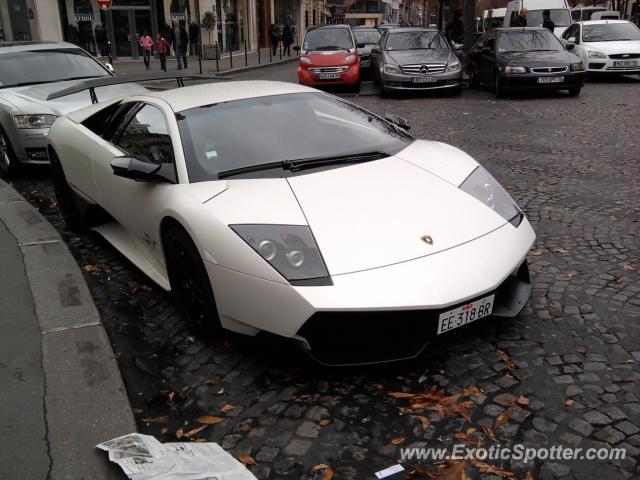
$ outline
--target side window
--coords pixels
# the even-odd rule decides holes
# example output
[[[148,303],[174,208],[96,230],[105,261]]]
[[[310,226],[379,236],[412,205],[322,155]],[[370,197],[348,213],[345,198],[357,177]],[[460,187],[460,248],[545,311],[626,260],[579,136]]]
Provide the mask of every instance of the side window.
[[[164,115],[157,107],[150,105],[143,105],[130,120],[118,140],[117,145],[128,154],[141,160],[156,164],[174,164],[173,149],[166,121]]]
[[[120,102],[117,102],[97,112],[90,116],[82,122],[83,125],[97,135],[102,136],[105,132],[115,114],[120,110],[121,106]]]

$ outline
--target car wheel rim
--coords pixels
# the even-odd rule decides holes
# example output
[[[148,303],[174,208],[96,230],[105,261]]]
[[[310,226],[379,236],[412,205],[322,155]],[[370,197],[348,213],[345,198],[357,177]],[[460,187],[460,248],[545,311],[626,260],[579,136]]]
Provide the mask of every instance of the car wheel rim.
[[[8,144],[6,139],[3,133],[0,133],[0,170],[5,172],[9,170],[10,161],[9,159]]]
[[[189,321],[196,325],[203,323],[205,318],[206,306],[206,296],[199,282],[194,273],[195,269],[187,252],[183,241],[174,237],[170,242],[168,251],[168,255],[172,273],[175,281],[174,292]]]

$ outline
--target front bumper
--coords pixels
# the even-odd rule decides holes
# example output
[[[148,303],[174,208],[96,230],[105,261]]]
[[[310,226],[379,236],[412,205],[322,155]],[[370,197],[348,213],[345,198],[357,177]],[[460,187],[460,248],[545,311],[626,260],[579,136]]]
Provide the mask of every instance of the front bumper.
[[[303,67],[299,65],[298,70],[297,69],[299,83],[306,86],[313,87],[340,86],[355,86],[360,80],[360,66],[356,63],[349,66],[347,70],[339,73],[339,78],[335,79],[331,79],[321,80],[316,73],[311,72],[308,68],[332,68],[330,67]]]
[[[640,73],[640,59],[635,59],[629,60],[636,63],[636,65],[628,66],[616,66],[616,62],[626,61],[625,60],[615,59],[594,59],[590,58],[588,63],[585,65],[588,72],[599,73],[624,74],[636,74]]]
[[[44,165],[49,164],[47,149],[49,128],[43,129],[16,129],[8,133],[11,144],[18,163],[23,164],[40,164]]]
[[[522,74],[502,75],[503,87],[510,89],[526,89],[559,90],[583,87],[586,76],[586,71],[581,72],[567,72],[555,74],[538,74],[532,73]],[[563,77],[563,81],[556,83],[540,83],[537,78],[554,78]]]
[[[417,75],[395,74],[381,72],[381,80],[385,88],[395,90],[428,90],[454,88],[462,86],[462,71],[448,72],[434,74]],[[434,82],[418,82],[418,79],[423,76],[426,77],[432,77],[438,80]]]
[[[407,262],[332,277],[333,285],[304,287],[269,281],[240,273],[209,262],[205,262],[214,290],[222,325],[230,330],[253,335],[263,331],[295,339],[310,350],[311,355],[326,363],[367,363],[400,359],[418,355],[431,338],[432,316],[441,311],[493,292],[498,292],[495,315],[516,316],[529,297],[528,274],[522,273],[522,264],[536,237],[526,217],[517,228],[508,223],[494,231],[463,245]],[[367,342],[367,355],[347,362],[346,357],[335,360],[326,357],[341,350],[347,336],[334,333],[337,323],[361,336],[374,330],[373,325],[382,325],[384,334],[378,337],[383,343],[378,352],[377,345]],[[515,273],[523,287],[513,290],[507,282]],[[403,336],[405,342],[383,340],[390,337],[389,329]],[[357,344],[357,336],[348,343]],[[391,352],[386,351],[385,346],[393,347]],[[414,320],[395,322],[405,318]]]

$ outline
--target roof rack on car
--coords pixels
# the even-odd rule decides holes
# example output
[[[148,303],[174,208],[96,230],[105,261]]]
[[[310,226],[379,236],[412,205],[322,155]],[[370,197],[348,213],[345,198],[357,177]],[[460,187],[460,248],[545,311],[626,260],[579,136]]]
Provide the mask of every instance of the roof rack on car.
[[[99,103],[95,90],[97,88],[128,83],[135,83],[148,81],[169,80],[176,79],[178,87],[184,87],[184,79],[219,80],[228,80],[231,78],[217,75],[180,74],[172,73],[155,75],[143,74],[109,77],[104,77],[85,80],[73,86],[62,89],[51,93],[47,96],[47,100],[51,100],[88,90],[93,104]]]

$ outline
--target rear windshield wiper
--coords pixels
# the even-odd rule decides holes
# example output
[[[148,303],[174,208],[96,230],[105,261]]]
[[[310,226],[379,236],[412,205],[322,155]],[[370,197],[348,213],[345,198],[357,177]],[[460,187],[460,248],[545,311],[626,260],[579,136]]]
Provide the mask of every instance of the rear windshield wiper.
[[[356,163],[370,161],[388,157],[389,154],[377,151],[367,152],[329,157],[314,157],[292,160],[288,160],[252,165],[224,171],[218,173],[218,178],[221,179],[243,174],[273,169],[278,169],[288,170],[294,172],[305,169],[328,165],[346,163]]]

